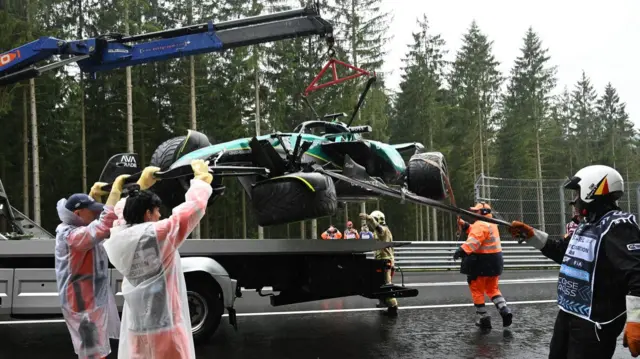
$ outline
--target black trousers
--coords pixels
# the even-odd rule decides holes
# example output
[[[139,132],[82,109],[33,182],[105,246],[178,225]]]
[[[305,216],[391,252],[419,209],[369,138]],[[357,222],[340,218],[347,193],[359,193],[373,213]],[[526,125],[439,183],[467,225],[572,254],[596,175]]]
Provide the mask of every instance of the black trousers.
[[[598,331],[598,337],[596,337],[595,324],[586,320],[559,310],[555,323],[552,337],[550,347],[549,359],[579,359],[583,358],[594,359],[611,359],[616,349],[616,342],[618,337],[623,331],[626,321],[626,316],[622,316],[611,323],[604,325]]]

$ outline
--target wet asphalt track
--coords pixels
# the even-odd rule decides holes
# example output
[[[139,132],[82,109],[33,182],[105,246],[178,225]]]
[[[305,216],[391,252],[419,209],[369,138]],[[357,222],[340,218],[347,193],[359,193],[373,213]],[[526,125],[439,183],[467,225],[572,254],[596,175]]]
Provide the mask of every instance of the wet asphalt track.
[[[418,298],[400,299],[401,309],[397,318],[388,318],[375,309],[375,301],[357,297],[344,298],[273,308],[267,298],[262,298],[252,292],[246,292],[237,301],[239,329],[236,333],[225,318],[210,343],[197,348],[197,358],[252,359],[292,358],[297,359],[391,358],[546,358],[557,307],[551,301],[555,299],[555,281],[558,271],[508,271],[502,276],[501,289],[514,311],[514,322],[510,331],[503,331],[499,317],[492,306],[489,310],[494,318],[492,332],[482,333],[473,325],[474,313],[464,276],[456,273],[430,274],[423,273],[405,274],[405,284],[415,284],[420,291]],[[30,359],[35,358],[60,359],[75,358],[64,323],[0,322],[0,359],[11,358]],[[632,358],[627,350],[621,346],[621,338],[614,358]],[[393,281],[400,284],[400,277],[398,273]],[[117,358],[115,351],[109,358]]]

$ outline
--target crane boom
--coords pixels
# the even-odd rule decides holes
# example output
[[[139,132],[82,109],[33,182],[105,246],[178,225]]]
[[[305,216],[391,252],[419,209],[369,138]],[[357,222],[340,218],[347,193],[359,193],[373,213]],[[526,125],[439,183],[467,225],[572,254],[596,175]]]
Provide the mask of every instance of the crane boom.
[[[76,62],[82,72],[92,73],[193,55],[214,52],[220,52],[228,49],[282,40],[291,38],[318,35],[325,38],[331,45],[334,41],[332,24],[320,16],[318,5],[310,5],[303,8],[222,22],[215,24],[211,22],[174,29],[130,36],[124,36],[120,34],[110,34],[92,38],[68,41],[50,37],[43,37],[9,51],[0,54],[0,85],[7,85],[39,76],[44,72]],[[59,54],[61,59],[39,67],[35,65]]]

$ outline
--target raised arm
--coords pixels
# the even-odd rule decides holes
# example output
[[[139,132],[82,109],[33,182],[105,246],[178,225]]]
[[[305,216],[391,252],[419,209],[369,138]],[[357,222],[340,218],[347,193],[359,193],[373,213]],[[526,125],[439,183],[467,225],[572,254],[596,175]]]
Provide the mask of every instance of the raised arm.
[[[113,224],[117,217],[114,211],[114,206],[120,198],[123,185],[125,180],[130,175],[120,175],[114,181],[112,187],[99,218],[91,222],[89,225],[76,228],[67,236],[66,240],[68,245],[75,250],[79,250],[86,251],[91,249],[109,236]],[[100,198],[107,193],[100,188],[107,183],[96,182],[92,187],[89,196],[95,199]]]
[[[195,176],[191,181],[189,190],[185,193],[185,202],[174,208],[170,217],[155,223],[155,228],[159,241],[166,241],[175,249],[179,248],[186,238],[195,228],[203,217],[212,191],[210,184],[213,178],[208,171],[207,163],[201,160],[193,160],[192,166]]]
[[[563,239],[549,240],[547,233],[536,229],[524,223],[517,221],[513,221],[509,230],[513,237],[518,238],[524,238],[527,243],[540,250],[542,254],[551,259],[558,264],[562,264],[563,259],[569,244],[569,241]]]
[[[170,217],[155,223],[158,240],[162,241],[166,241],[176,249],[180,247],[183,242],[199,223],[204,216],[208,201],[212,193],[212,189],[208,182],[195,178],[191,180],[191,185],[185,196],[185,202],[174,208]]]
[[[98,219],[95,220],[86,226],[78,227],[71,231],[66,240],[68,245],[74,250],[87,251],[91,249],[105,239],[110,236],[110,230],[114,221],[117,217],[113,209],[113,206],[105,206]]]

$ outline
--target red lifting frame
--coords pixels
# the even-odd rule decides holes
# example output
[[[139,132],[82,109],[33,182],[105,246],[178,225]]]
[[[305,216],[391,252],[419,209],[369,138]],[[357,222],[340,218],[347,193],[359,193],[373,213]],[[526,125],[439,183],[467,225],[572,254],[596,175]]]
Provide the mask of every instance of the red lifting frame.
[[[371,75],[370,72],[338,60],[332,57],[328,62],[305,90],[304,94],[305,98],[309,93],[320,89],[338,84],[362,76],[367,75],[367,76]],[[357,73],[341,78],[339,78],[337,74],[336,64],[349,68],[355,71]],[[315,85],[325,73],[330,66],[332,68],[333,80],[327,82],[319,85]]]

